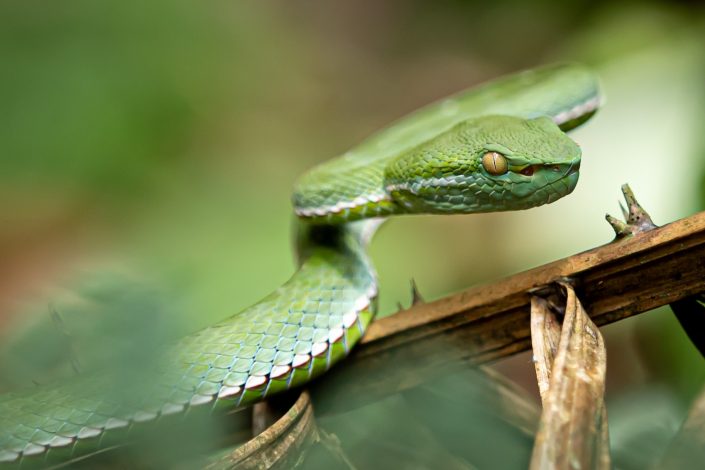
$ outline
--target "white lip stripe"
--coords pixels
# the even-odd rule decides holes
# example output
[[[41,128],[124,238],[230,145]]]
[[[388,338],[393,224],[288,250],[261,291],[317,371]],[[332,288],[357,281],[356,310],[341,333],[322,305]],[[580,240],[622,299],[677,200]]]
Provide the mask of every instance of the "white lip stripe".
[[[468,185],[471,178],[466,177],[462,175],[457,175],[446,178],[431,178],[421,179],[410,182],[402,182],[388,185],[386,189],[390,192],[395,191],[407,191],[415,194],[419,190],[423,188],[433,187],[434,188],[442,187],[463,186]]]
[[[560,113],[553,117],[554,122],[559,125],[594,111],[601,105],[601,98],[597,96],[579,104],[568,110]]]
[[[333,205],[328,206],[295,208],[296,215],[305,217],[318,216],[324,216],[328,214],[334,214],[339,213],[345,210],[353,209],[357,207],[363,206],[369,203],[378,203],[384,201],[391,201],[391,199],[386,193],[378,193],[380,194],[375,194],[359,196],[350,201],[341,201]]]

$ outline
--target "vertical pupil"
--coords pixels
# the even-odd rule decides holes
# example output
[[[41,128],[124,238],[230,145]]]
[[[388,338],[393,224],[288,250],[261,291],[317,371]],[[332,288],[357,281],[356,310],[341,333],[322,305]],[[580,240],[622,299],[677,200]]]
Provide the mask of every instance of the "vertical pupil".
[[[501,175],[507,172],[507,162],[504,156],[496,152],[488,152],[483,155],[482,160],[482,164],[485,170],[489,173],[493,175]]]
[[[492,155],[492,164],[495,172],[498,172],[498,156],[496,153]]]

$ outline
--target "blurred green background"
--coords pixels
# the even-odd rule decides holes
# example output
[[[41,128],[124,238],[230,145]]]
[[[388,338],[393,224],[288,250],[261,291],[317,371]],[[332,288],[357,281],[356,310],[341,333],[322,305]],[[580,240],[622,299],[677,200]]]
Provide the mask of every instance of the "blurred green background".
[[[504,73],[564,59],[593,65],[603,82],[607,103],[593,121],[573,135],[583,149],[581,180],[574,194],[557,203],[526,212],[438,218],[406,216],[383,228],[371,249],[381,278],[381,314],[393,313],[397,301],[409,302],[408,281],[413,277],[428,300],[609,242],[613,234],[603,218],[605,212],[618,213],[619,186],[627,181],[658,224],[693,214],[705,205],[701,189],[705,171],[705,9],[696,2],[683,2],[507,1],[475,3],[462,1],[252,2],[71,2],[3,1],[0,6],[0,324],[7,352],[0,359],[6,369],[0,389],[9,389],[42,376],[65,375],[67,347],[61,336],[71,335],[80,348],[101,352],[107,337],[113,346],[130,350],[133,332],[148,329],[167,338],[202,327],[248,306],[283,283],[292,272],[290,190],[297,176],[313,165],[341,153],[386,124],[423,104]],[[654,427],[665,436],[674,431],[705,378],[704,364],[667,310],[642,315],[605,328],[609,356],[608,386],[613,442],[627,442],[630,430]],[[535,393],[530,356],[525,354],[497,366]],[[142,323],[96,321],[95,311],[138,319]],[[112,357],[99,354],[82,358],[96,366]],[[378,414],[368,413],[378,429],[384,428]],[[51,322],[50,310],[59,312],[63,323]],[[52,354],[36,352],[40,343]]]

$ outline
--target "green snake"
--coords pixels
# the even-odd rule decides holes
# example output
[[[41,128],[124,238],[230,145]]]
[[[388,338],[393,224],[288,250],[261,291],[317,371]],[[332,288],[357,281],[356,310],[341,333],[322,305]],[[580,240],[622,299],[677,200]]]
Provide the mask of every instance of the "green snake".
[[[564,132],[585,122],[600,106],[597,78],[588,70],[578,65],[554,65],[509,76],[431,104],[396,122],[343,155],[309,171],[297,182],[293,195],[299,268],[289,281],[252,307],[169,345],[151,373],[142,380],[126,383],[110,371],[0,396],[0,463],[23,466],[67,460],[96,450],[139,425],[196,408],[231,409],[247,405],[284,390],[304,384],[342,359],[361,338],[376,313],[377,284],[374,270],[365,248],[382,220],[390,215],[432,213],[453,214],[525,209],[550,203],[572,192],[578,180],[581,150]]]

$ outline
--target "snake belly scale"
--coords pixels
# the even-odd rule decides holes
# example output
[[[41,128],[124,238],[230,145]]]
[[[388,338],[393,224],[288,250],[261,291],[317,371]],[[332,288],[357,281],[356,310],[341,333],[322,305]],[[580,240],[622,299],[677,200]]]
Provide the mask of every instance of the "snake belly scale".
[[[589,70],[577,65],[553,65],[505,77],[425,107],[375,134],[349,152],[309,171],[298,181],[293,195],[299,268],[289,281],[252,307],[168,346],[148,380],[127,384],[110,371],[0,396],[0,464],[19,466],[49,463],[74,458],[108,443],[111,435],[167,415],[177,415],[195,407],[226,409],[247,405],[281,391],[306,383],[342,359],[360,339],[376,313],[377,282],[365,248],[384,217],[400,214],[481,212],[523,209],[549,203],[571,192],[577,183],[581,149],[563,133],[585,122],[601,104],[597,80]],[[131,393],[110,393],[117,388]]]

